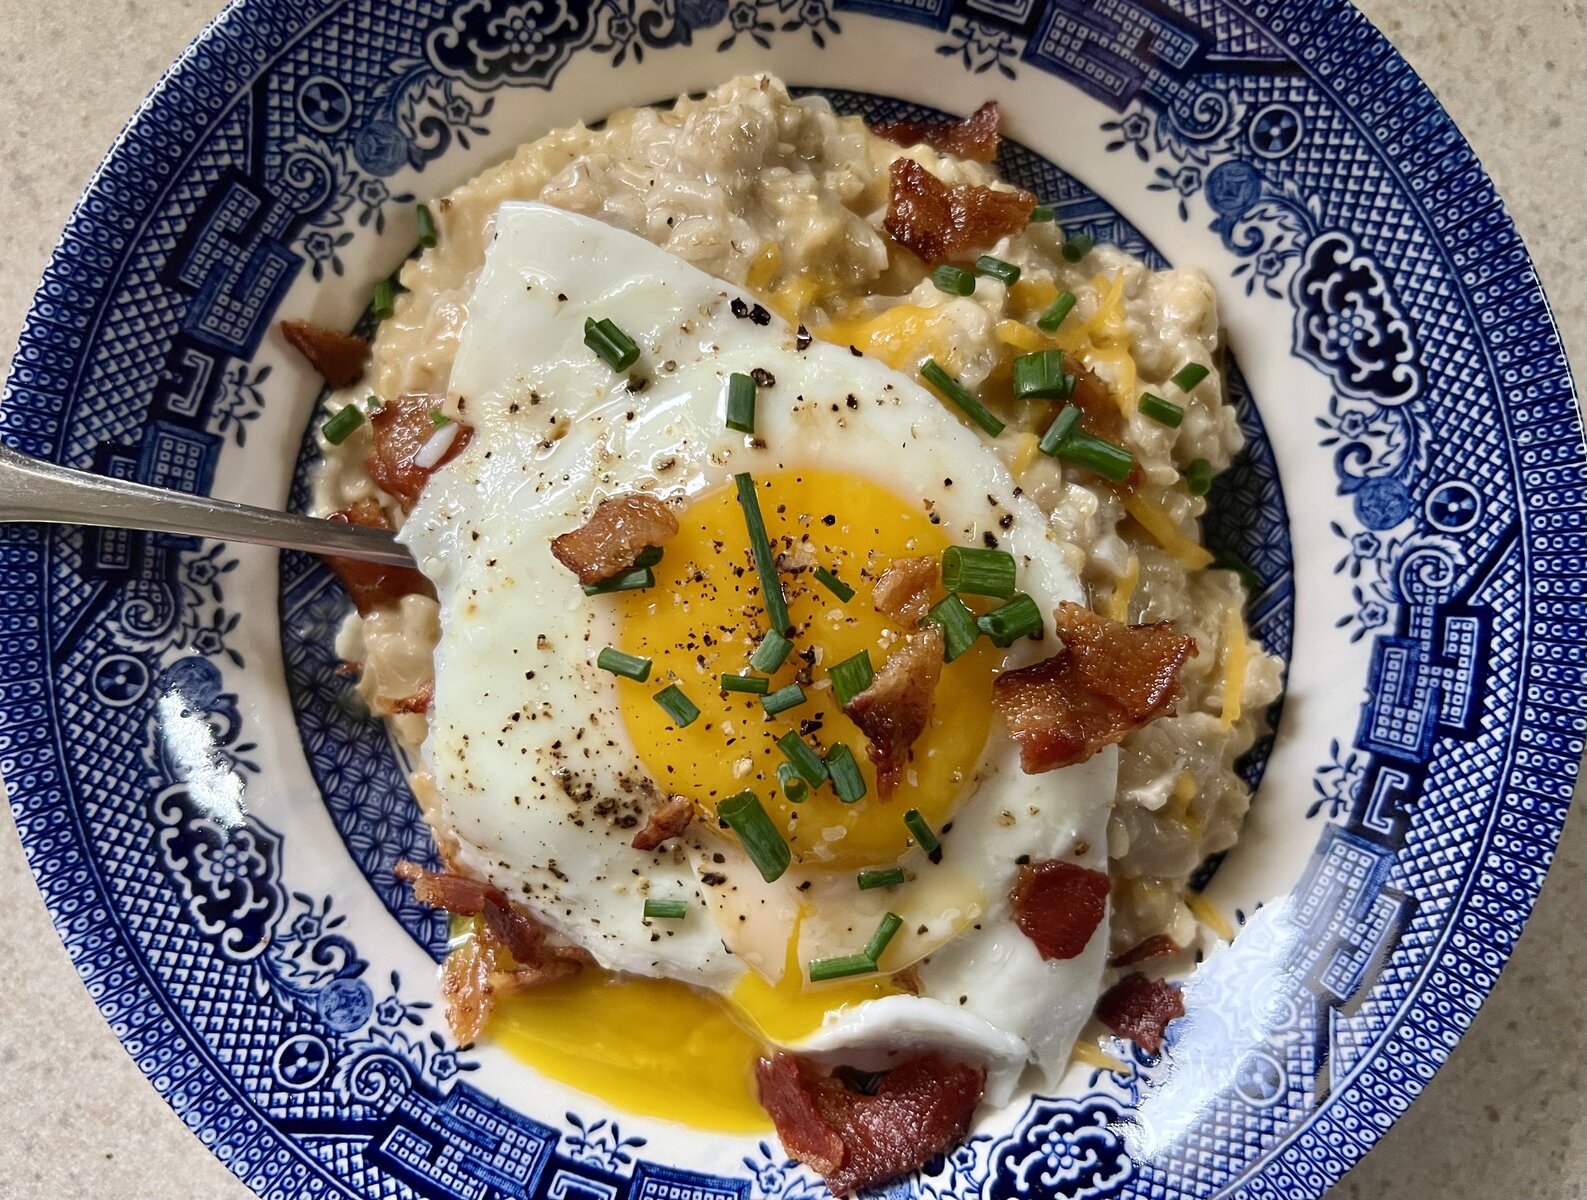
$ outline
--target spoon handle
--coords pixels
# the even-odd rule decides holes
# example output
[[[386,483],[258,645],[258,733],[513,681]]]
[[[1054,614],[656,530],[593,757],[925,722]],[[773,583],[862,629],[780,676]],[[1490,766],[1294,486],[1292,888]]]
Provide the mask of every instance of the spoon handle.
[[[203,496],[196,496],[83,472],[32,458],[0,445],[0,522],[28,522],[136,529],[248,542],[401,566],[415,565],[408,551],[395,541],[392,532],[271,510]]]

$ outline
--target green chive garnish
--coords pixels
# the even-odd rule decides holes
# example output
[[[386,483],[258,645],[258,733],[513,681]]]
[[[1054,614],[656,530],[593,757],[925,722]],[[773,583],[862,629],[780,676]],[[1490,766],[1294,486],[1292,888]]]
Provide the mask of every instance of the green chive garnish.
[[[439,429],[450,423],[450,419],[442,409],[437,407],[428,410],[429,420],[434,428]]]
[[[891,912],[887,912],[865,947],[863,954],[874,962],[878,962],[887,947],[902,925],[902,918]]]
[[[727,428],[747,434],[753,434],[755,429],[756,387],[754,380],[749,375],[736,372],[729,376],[727,392],[725,424]]]
[[[854,589],[842,581],[830,571],[823,567],[816,567],[813,571],[815,578],[841,601],[846,602],[854,597]]]
[[[1212,478],[1212,469],[1209,461],[1199,457],[1188,465],[1183,474],[1189,494],[1193,496],[1205,496],[1210,489]]]
[[[1134,464],[1133,456],[1128,449],[1096,437],[1082,430],[1075,430],[1061,441],[1054,452],[1056,457],[1083,467],[1115,483],[1123,483],[1128,479]]]
[[[809,976],[812,982],[819,982],[849,977],[876,973],[878,969],[875,962],[864,954],[856,954],[818,960],[812,960],[809,965]]]
[[[792,626],[758,499],[754,480],[749,473],[739,473],[734,476],[739,501],[744,514],[750,543],[771,628],[775,632],[785,635],[791,632]]]
[[[1082,416],[1081,410],[1073,404],[1066,404],[1046,431],[1039,443],[1039,449],[1047,454],[1056,456],[1059,447],[1076,428]]]
[[[652,664],[651,659],[622,652],[612,647],[605,647],[597,657],[597,666],[602,670],[640,682],[644,682],[648,680]]]
[[[655,577],[653,571],[648,567],[637,567],[596,583],[582,585],[583,594],[591,596],[633,590],[639,590],[655,586]]]
[[[625,371],[637,360],[639,353],[638,345],[609,319],[604,318],[598,321],[587,317],[584,327],[584,341],[586,346],[602,358],[613,371]]]
[[[1064,258],[1071,263],[1078,263],[1090,252],[1094,245],[1094,239],[1091,235],[1082,233],[1070,236],[1063,244],[1062,251]]]
[[[770,675],[778,670],[787,659],[793,648],[793,643],[776,630],[771,630],[765,637],[749,658],[750,669]]]
[[[385,320],[393,315],[396,286],[390,278],[377,281],[373,288],[371,304],[371,313],[376,320]]]
[[[935,287],[945,293],[961,297],[973,294],[976,284],[975,272],[949,264],[940,264],[933,272],[932,279]]]
[[[907,880],[904,868],[895,867],[886,869],[874,868],[861,870],[858,874],[857,881],[860,890],[870,890],[901,885]]]
[[[419,244],[426,248],[436,247],[438,239],[433,216],[427,205],[420,203],[416,210]]]
[[[864,796],[867,789],[862,773],[852,753],[845,743],[837,743],[826,753],[825,764],[835,792],[843,803],[852,804]]]
[[[1016,565],[1013,555],[1005,551],[974,547],[950,546],[942,552],[941,573],[943,585],[950,592],[1007,599],[1015,594]]]
[[[799,684],[794,683],[762,696],[762,703],[767,715],[776,715],[806,703],[806,696]]]
[[[869,687],[874,678],[874,671],[866,649],[857,654],[836,664],[829,669],[828,675],[840,706],[847,706],[852,699]]]
[[[944,661],[952,662],[970,648],[981,634],[974,615],[956,594],[950,594],[929,610],[924,619],[938,625],[944,633]]]
[[[1042,614],[1031,596],[1022,594],[1016,596],[1005,604],[978,618],[978,627],[997,647],[1008,647],[1016,640],[1039,632],[1043,627]]]
[[[690,701],[677,684],[670,684],[654,695],[654,700],[672,719],[676,727],[681,729],[691,724],[700,714],[700,710]]]
[[[791,852],[754,792],[747,790],[722,802],[717,809],[718,816],[737,833],[746,851],[766,882],[774,882],[784,873],[791,861]]]
[[[1037,321],[1037,327],[1048,333],[1055,333],[1077,304],[1077,298],[1073,293],[1065,291],[1059,294],[1051,306]]]
[[[1189,392],[1210,375],[1210,369],[1198,363],[1188,363],[1173,376],[1170,381],[1183,392]]]
[[[1005,424],[983,406],[980,401],[933,359],[928,361],[920,370],[921,377],[947,399],[960,408],[971,421],[991,436],[996,437],[1004,430]]]
[[[931,862],[936,863],[941,862],[942,854],[940,842],[927,821],[918,809],[910,809],[905,813],[904,820],[906,827],[920,849],[926,853]]]
[[[1006,286],[1011,286],[1020,279],[1021,270],[1018,266],[989,255],[982,255],[975,262],[975,273],[997,279]]]
[[[826,766],[797,732],[790,732],[777,739],[777,745],[802,780],[811,788],[819,788],[828,778]]]
[[[806,800],[809,790],[808,786],[790,762],[778,763],[777,776],[782,793],[789,802],[797,804],[802,803]]]
[[[1066,371],[1064,353],[1056,348],[1017,356],[1013,361],[1012,382],[1015,397],[1021,399],[1067,399],[1073,394],[1076,376]]]
[[[647,546],[640,553],[631,565],[636,568],[652,567],[662,560],[664,552],[661,547],[653,546]]]
[[[1180,406],[1165,400],[1151,393],[1144,393],[1139,400],[1139,410],[1146,417],[1163,425],[1176,428],[1180,426],[1184,418],[1185,410]]]
[[[648,899],[644,901],[643,912],[644,919],[685,919],[688,913],[689,902],[685,900],[656,900]]]
[[[363,423],[364,415],[355,404],[347,404],[322,425],[321,432],[327,444],[340,445]]]
[[[762,676],[753,675],[723,674],[720,678],[720,689],[725,692],[732,692],[765,695],[769,690],[769,680]]]
[[[1050,205],[1037,205],[1032,210],[1028,220],[1032,223],[1052,222],[1056,216],[1054,207]]]

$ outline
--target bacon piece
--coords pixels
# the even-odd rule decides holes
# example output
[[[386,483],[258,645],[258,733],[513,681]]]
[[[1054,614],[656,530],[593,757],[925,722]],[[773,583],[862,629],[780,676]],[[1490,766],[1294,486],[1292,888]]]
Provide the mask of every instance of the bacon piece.
[[[647,547],[660,547],[677,534],[679,527],[676,517],[666,502],[647,493],[632,493],[602,501],[582,526],[552,540],[552,554],[579,578],[580,584],[594,584],[626,570]]]
[[[447,954],[442,964],[440,991],[446,1006],[446,1019],[458,1044],[467,1045],[477,1040],[489,1017],[494,1001],[494,990],[491,980],[493,970],[490,951],[480,938],[471,938]]]
[[[1127,626],[1065,601],[1056,612],[1057,630],[1065,645],[1061,652],[1032,666],[1003,673],[994,682],[993,699],[1021,750],[1021,766],[1026,773],[1038,773],[1083,761],[1159,717],[1171,714],[1179,693],[1178,673],[1185,660],[1196,652],[1193,639],[1176,634],[1168,623]]]
[[[933,122],[901,120],[881,123],[871,128],[875,135],[904,146],[924,143],[941,152],[985,163],[993,162],[1000,144],[1000,109],[997,101],[987,101],[969,117],[959,121]]]
[[[350,386],[362,377],[369,350],[368,343],[363,338],[326,329],[305,321],[287,320],[280,323],[280,330],[285,340],[304,357],[325,382],[335,389]]]
[[[1130,949],[1112,958],[1108,964],[1115,968],[1129,966],[1153,957],[1178,955],[1183,949],[1167,934],[1156,934],[1145,939]]]
[[[1123,444],[1125,427],[1124,417],[1107,383],[1075,359],[1067,358],[1064,369],[1074,375],[1076,382],[1071,399],[1082,412],[1081,427],[1091,434],[1116,444]],[[1107,481],[1107,485],[1116,491],[1126,495],[1134,491],[1144,477],[1140,464],[1137,460],[1132,465],[1129,476],[1122,484]]]
[[[431,414],[441,406],[442,397],[423,394],[407,394],[384,404],[370,418],[373,445],[364,465],[375,483],[383,490],[397,499],[406,512],[413,507],[434,472],[461,453],[472,437],[472,426],[458,422],[455,436],[444,454],[432,467],[415,466],[414,458],[438,430]]]
[[[883,225],[895,241],[916,253],[930,265],[992,243],[1002,236],[1016,234],[1025,228],[1037,197],[1022,189],[1002,190],[971,184],[947,185],[910,158],[895,159],[890,168],[890,199]]]
[[[434,690],[434,679],[427,681],[407,696],[384,702],[381,706],[387,715],[408,714],[418,714],[427,712],[433,704]]]
[[[921,1166],[963,1139],[983,1091],[986,1071],[930,1053],[905,1061],[882,1074],[873,1095],[852,1090],[840,1074],[828,1074],[809,1060],[781,1053],[757,1063],[756,1073],[761,1103],[773,1120],[786,1152],[820,1173],[835,1196],[887,1182]]]
[[[1159,979],[1152,979],[1136,971],[1122,979],[1100,997],[1095,1011],[1098,1018],[1117,1035],[1133,1041],[1149,1053],[1157,1053],[1161,1048],[1165,1029],[1170,1022],[1184,1015],[1184,1005],[1180,990]]]
[[[917,626],[929,610],[931,590],[937,579],[937,559],[927,556],[896,559],[880,574],[873,586],[873,604],[876,610],[909,627]]]
[[[631,847],[643,851],[651,851],[657,849],[667,840],[681,835],[693,820],[695,812],[693,803],[685,797],[674,796],[659,808],[652,812],[646,824],[632,839]]]
[[[403,596],[411,594],[433,594],[428,580],[417,569],[376,563],[326,554],[322,559],[338,577],[360,615],[367,616],[377,608],[395,605]],[[390,528],[378,504],[371,499],[363,499],[346,509],[332,514],[325,519],[373,528]]]
[[[1063,960],[1074,958],[1083,952],[1105,915],[1110,883],[1108,873],[1061,860],[1048,860],[1021,866],[1010,898],[1017,926],[1036,946],[1044,960]]]
[[[508,903],[505,893],[486,882],[450,872],[432,872],[404,859],[394,865],[393,874],[396,878],[411,885],[416,900],[430,907],[442,909],[455,915],[466,916],[478,916],[483,913],[486,900],[494,896],[500,903]]]
[[[931,623],[906,636],[890,655],[867,688],[853,697],[843,710],[867,738],[867,754],[876,767],[878,792],[883,801],[891,798],[910,756],[910,749],[927,725],[933,693],[939,681],[943,664],[944,638],[940,627]]]

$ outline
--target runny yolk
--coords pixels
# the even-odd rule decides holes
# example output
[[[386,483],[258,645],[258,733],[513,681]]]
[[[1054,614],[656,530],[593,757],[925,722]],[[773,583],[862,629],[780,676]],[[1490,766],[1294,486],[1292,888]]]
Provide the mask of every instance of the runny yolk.
[[[742,511],[732,485],[703,495],[680,515],[680,533],[667,545],[654,588],[622,595],[619,649],[654,660],[648,684],[619,687],[625,723],[645,767],[664,789],[692,799],[708,819],[721,801],[747,789],[755,791],[798,857],[808,865],[841,867],[888,864],[908,849],[904,813],[914,807],[939,829],[972,783],[990,723],[995,650],[984,640],[943,669],[927,728],[914,744],[912,760],[891,800],[881,801],[863,736],[842,710],[828,682],[828,668],[864,650],[879,670],[892,643],[905,632],[872,607],[871,583],[896,558],[940,555],[949,542],[918,500],[908,501],[867,480],[819,470],[777,472],[758,479],[758,494],[794,627],[794,652],[769,681],[772,691],[800,681],[808,698],[802,705],[768,717],[759,695],[720,692],[720,675],[743,673],[768,626]],[[776,772],[785,757],[776,739],[797,732],[820,754],[845,742],[859,764],[868,790],[857,803],[843,804],[828,784],[797,805],[783,798]],[[673,681],[701,711],[696,720],[680,730],[653,695]],[[812,573],[819,565],[856,591],[846,602],[831,592]]]

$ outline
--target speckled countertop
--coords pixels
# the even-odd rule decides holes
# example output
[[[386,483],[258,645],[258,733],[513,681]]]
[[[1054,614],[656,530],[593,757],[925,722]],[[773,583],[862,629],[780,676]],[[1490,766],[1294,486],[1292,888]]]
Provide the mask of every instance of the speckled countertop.
[[[1495,992],[1456,1052],[1411,1110],[1334,1192],[1330,1200],[1452,1200],[1508,1196],[1539,1200],[1587,1198],[1587,821],[1579,787],[1576,806],[1540,904]],[[181,1125],[119,1046],[76,976],[35,891],[7,810],[0,824],[0,1193],[9,1200],[77,1197],[224,1200],[252,1195]],[[1432,85],[1493,174],[1539,267],[1578,372],[1587,358],[1587,12],[1581,0],[1363,0],[1362,7]],[[32,290],[79,190],[137,102],[208,19],[219,0],[79,0],[69,5],[0,0],[0,213],[4,214],[6,252],[0,260],[0,351],[9,359]]]

